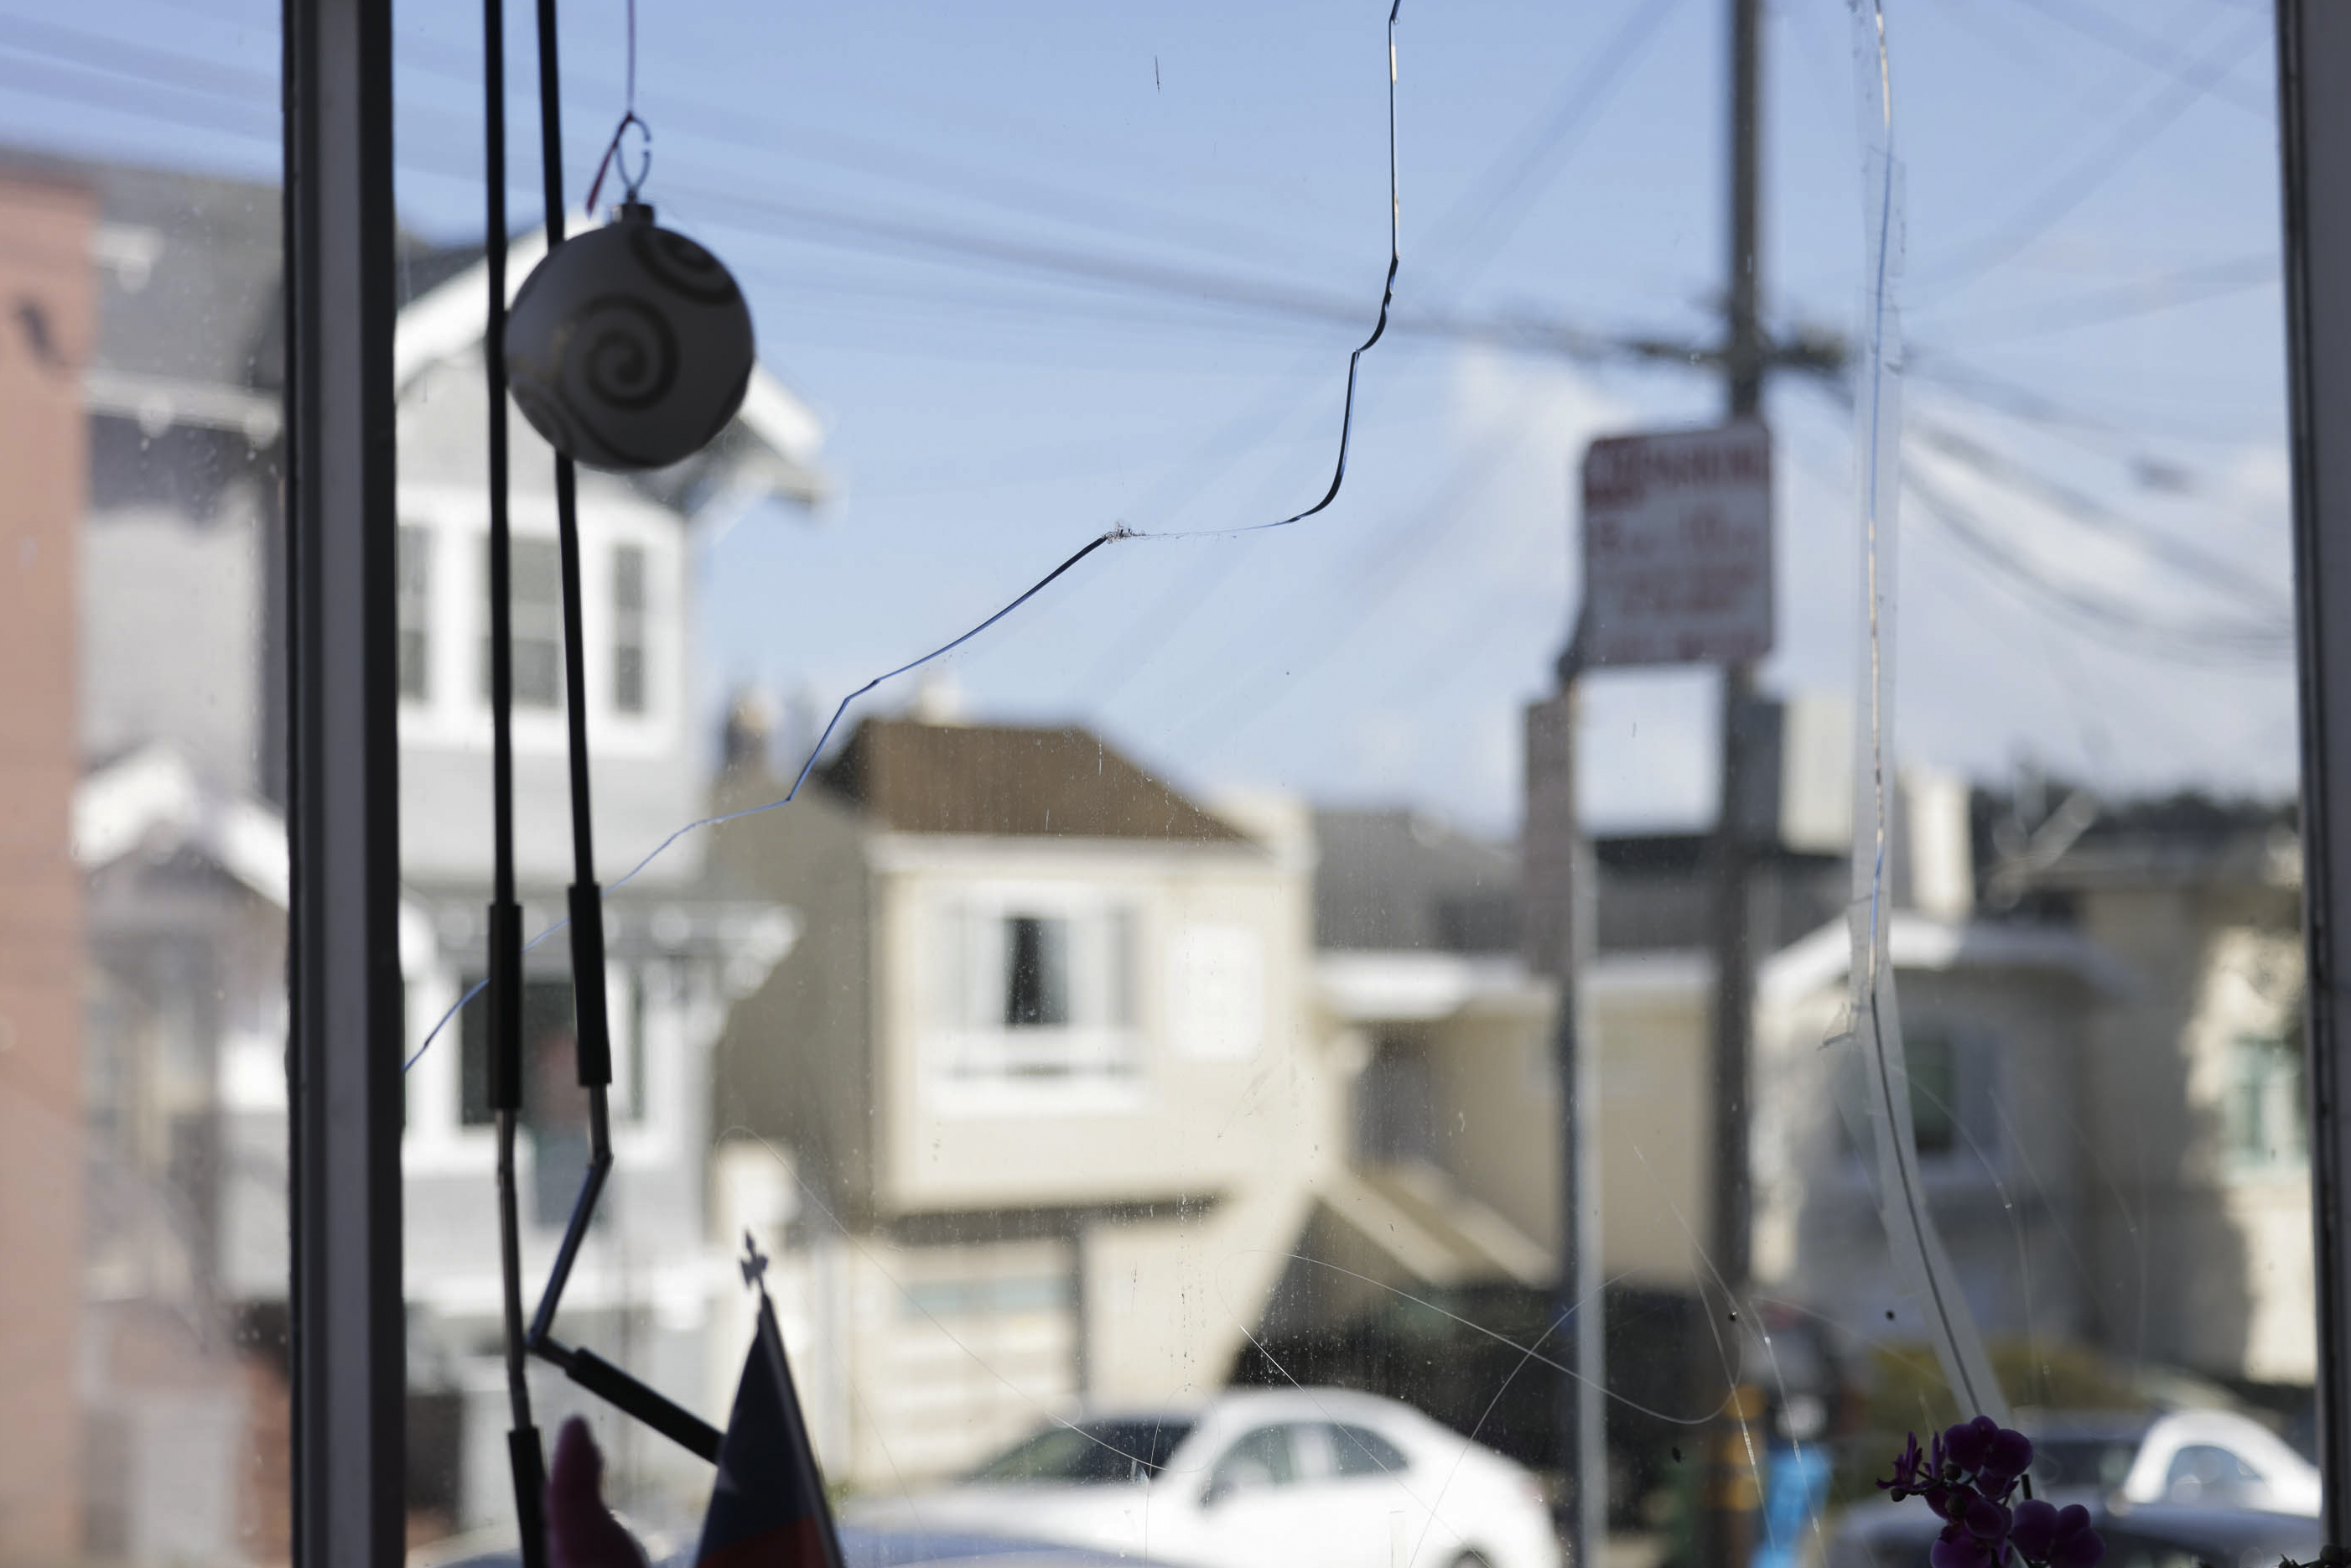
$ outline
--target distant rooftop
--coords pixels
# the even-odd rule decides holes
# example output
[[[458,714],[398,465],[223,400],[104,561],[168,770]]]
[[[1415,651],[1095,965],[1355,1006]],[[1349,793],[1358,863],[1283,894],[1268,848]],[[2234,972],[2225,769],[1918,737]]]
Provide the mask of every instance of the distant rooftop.
[[[1085,729],[927,723],[907,718],[876,718],[862,722],[839,757],[818,775],[826,789],[860,805],[868,816],[892,831],[914,833],[1247,842],[1245,835],[1151,775]]]
[[[1322,949],[1505,953],[1517,948],[1519,868],[1516,849],[1471,837],[1426,814],[1402,810],[1322,810],[1313,815],[1318,857],[1315,888],[1316,944]]]

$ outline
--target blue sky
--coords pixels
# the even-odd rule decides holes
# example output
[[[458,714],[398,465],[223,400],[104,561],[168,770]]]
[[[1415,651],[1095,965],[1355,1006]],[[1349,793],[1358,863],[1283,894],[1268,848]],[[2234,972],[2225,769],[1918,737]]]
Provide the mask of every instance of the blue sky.
[[[657,137],[649,198],[732,263],[752,295],[764,357],[825,416],[839,497],[813,522],[756,515],[710,546],[700,567],[708,703],[742,680],[821,704],[973,623],[1102,528],[1219,529],[1295,512],[1328,483],[1345,356],[1368,326],[1386,255],[1384,13],[1375,5],[645,5],[640,18],[638,107]],[[1905,756],[1998,782],[2026,758],[2115,791],[2178,786],[2282,792],[2294,771],[2291,666],[2279,655],[2287,568],[2274,141],[2267,9],[2248,0],[1893,0],[1888,17],[1907,204],[1910,462],[1961,524],[1905,509],[1897,734]],[[1569,475],[1593,434],[1712,419],[1721,393],[1695,368],[1592,363],[1426,332],[1394,335],[1365,359],[1349,486],[1332,508],[1288,530],[1107,549],[951,665],[975,714],[1091,722],[1186,783],[1280,785],[1328,800],[1420,803],[1498,831],[1516,820],[1517,708],[1542,689],[1575,598]],[[1404,310],[1703,340],[1722,273],[1723,0],[1406,4],[1398,33]],[[0,133],[11,141],[219,172],[269,174],[276,6],[251,0],[109,0],[67,22],[0,0]],[[1862,267],[1854,78],[1844,0],[1778,0],[1767,7],[1767,299],[1775,323],[1846,329]],[[1846,413],[1821,389],[1789,377],[1770,396],[1780,454],[1781,649],[1763,671],[1777,690],[1850,691],[1858,596]],[[1603,827],[1690,825],[1711,810],[1708,679],[1680,671],[1598,678],[1589,693],[1586,802]],[[400,6],[401,201],[412,226],[444,239],[478,235],[478,13],[415,0]],[[621,105],[622,0],[566,6],[568,182],[576,200]],[[528,7],[511,6],[517,222],[537,210]]]

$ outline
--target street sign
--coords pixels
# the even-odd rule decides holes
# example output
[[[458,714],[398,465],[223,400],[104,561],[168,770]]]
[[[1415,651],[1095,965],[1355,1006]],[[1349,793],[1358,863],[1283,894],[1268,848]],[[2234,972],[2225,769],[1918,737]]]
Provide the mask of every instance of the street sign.
[[[1720,428],[1606,438],[1590,444],[1583,467],[1584,595],[1582,659],[1590,667],[1749,662],[1770,652],[1773,639],[1770,434],[1761,423],[1744,420]]]

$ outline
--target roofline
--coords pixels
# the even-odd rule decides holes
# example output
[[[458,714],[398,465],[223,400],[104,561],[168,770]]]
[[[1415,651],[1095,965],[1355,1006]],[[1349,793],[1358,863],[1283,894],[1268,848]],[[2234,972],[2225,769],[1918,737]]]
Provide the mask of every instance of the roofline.
[[[428,368],[457,357],[478,345],[486,333],[488,261],[485,256],[410,302],[397,315],[393,350],[393,387],[396,399]],[[822,423],[812,409],[755,358],[743,403],[729,428],[746,429],[778,463],[782,471],[756,487],[809,507],[823,499],[831,487],[816,459],[823,436]],[[530,229],[510,239],[507,252],[508,301],[513,299],[548,248],[544,229]],[[581,220],[578,232],[602,226],[605,220],[593,216]]]
[[[2136,979],[2121,966],[2068,927],[1941,919],[1911,911],[1895,911],[1887,918],[1888,954],[1896,970],[1934,971],[1995,968],[2040,969],[2067,977],[2105,996],[2120,997],[2137,989]],[[1831,922],[1768,957],[1758,968],[1758,998],[1784,1002],[1844,979],[1850,971],[1852,940],[1846,922]]]
[[[857,821],[869,843],[869,859],[882,870],[933,864],[959,856],[1000,857],[1015,847],[1023,855],[1063,853],[1073,859],[1133,854],[1197,856],[1206,853],[1270,863],[1276,852],[1269,846],[1248,836],[1222,839],[1147,836],[948,833],[896,828],[878,821],[860,810]]]

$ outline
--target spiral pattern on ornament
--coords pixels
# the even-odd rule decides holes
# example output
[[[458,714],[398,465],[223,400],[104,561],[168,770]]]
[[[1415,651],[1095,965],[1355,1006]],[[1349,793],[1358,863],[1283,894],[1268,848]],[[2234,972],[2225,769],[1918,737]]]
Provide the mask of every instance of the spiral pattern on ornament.
[[[722,304],[736,300],[740,291],[728,271],[704,247],[682,235],[648,225],[630,225],[627,231],[632,254],[653,278],[682,296],[703,304]]]
[[[569,327],[562,354],[562,383],[568,395],[581,390],[597,403],[632,413],[657,405],[675,383],[681,364],[675,330],[659,308],[639,298],[610,293],[586,301]]]

